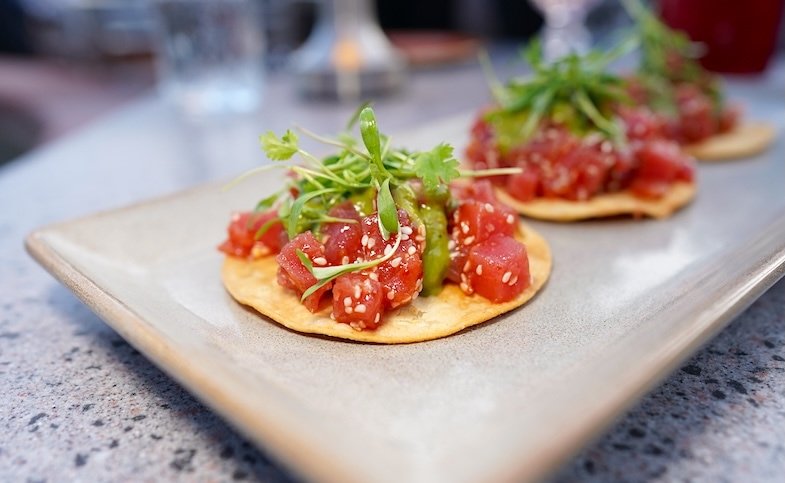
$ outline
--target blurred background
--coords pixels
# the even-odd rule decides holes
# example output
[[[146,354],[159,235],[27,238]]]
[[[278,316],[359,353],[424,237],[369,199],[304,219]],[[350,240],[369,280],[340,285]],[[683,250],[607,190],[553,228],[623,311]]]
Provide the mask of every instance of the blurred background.
[[[331,102],[385,95],[406,95],[406,76],[435,69],[477,68],[477,53],[482,46],[519,45],[548,26],[543,35],[550,49],[578,49],[611,43],[615,34],[631,22],[616,0],[321,0],[0,0],[0,163],[66,133],[136,97],[155,89],[187,116],[252,111],[263,107],[264,85],[271,79],[290,83],[301,102]],[[751,0],[744,2],[721,0],[664,0],[658,5],[670,23],[689,30],[712,48],[716,42],[739,52],[763,50],[763,61],[753,65],[742,65],[749,56],[723,63],[729,56],[707,56],[708,66],[716,70],[755,73],[764,70],[772,49],[782,46],[782,0]],[[767,45],[751,45],[752,38]],[[697,13],[711,10],[713,17]]]

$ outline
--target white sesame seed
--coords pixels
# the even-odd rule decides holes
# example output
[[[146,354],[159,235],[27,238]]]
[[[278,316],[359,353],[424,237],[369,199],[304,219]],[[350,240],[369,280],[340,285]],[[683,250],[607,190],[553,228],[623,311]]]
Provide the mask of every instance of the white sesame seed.
[[[483,267],[481,264],[476,267],[475,272],[478,276],[481,275],[482,275]]]
[[[377,323],[380,321],[380,313],[377,313],[374,320],[376,324]]]
[[[413,232],[412,228],[408,226],[405,226],[401,227],[401,232],[402,234],[411,235]]]
[[[462,282],[459,286],[463,292],[467,294],[471,294],[471,290],[469,286],[465,283]]]
[[[353,308],[350,306],[346,306],[345,308],[345,312],[348,314],[352,314],[353,312]]]
[[[402,257],[397,257],[393,259],[392,259],[390,263],[390,264],[393,268],[397,268],[400,264],[402,259],[400,258]]]
[[[461,280],[463,283],[467,283],[468,281],[468,279],[465,273],[461,273],[460,276]]]
[[[421,242],[425,241],[425,237],[419,235],[415,237],[415,241],[420,242]]]
[[[330,318],[333,320],[336,320],[335,314],[332,311],[330,314]]]
[[[355,285],[357,286],[354,286],[354,297],[355,299],[359,299],[361,295],[361,289],[359,285]]]
[[[455,248],[455,241],[451,239],[448,243],[448,249],[450,250],[454,250]]]
[[[512,275],[513,274],[509,271],[508,271],[503,274],[502,279],[501,279],[503,283],[507,283],[510,279]]]
[[[509,224],[513,224],[514,222],[514,217],[512,214],[508,214],[506,218],[506,222]]]
[[[367,241],[367,247],[370,249],[374,247],[376,242],[376,239],[372,238],[369,238]]]
[[[313,263],[317,265],[323,266],[327,264],[327,261],[325,257],[317,257],[313,259]]]
[[[518,280],[518,276],[516,275],[509,281],[509,285],[512,286],[516,284]]]
[[[469,227],[467,223],[466,222],[462,222],[460,223],[461,231],[465,234],[467,234],[469,231]]]
[[[401,234],[400,236],[402,241],[406,241],[410,239],[410,236],[406,234]]]
[[[407,251],[408,254],[410,255],[414,255],[416,252],[417,251],[415,246],[410,246]]]
[[[463,272],[467,272],[469,271],[471,267],[471,263],[470,260],[467,260],[464,265],[462,270]]]
[[[494,206],[489,203],[485,203],[484,207],[487,212],[492,213],[494,212]]]
[[[346,255],[345,254],[342,258],[341,263],[345,265],[346,264],[348,264],[350,260],[348,256]]]
[[[389,256],[392,252],[393,250],[393,246],[391,245],[386,245],[384,250],[384,254],[385,256]]]
[[[347,307],[351,306],[352,305],[352,301],[351,297],[345,297],[343,301],[344,306]]]
[[[389,300],[393,300],[395,296],[396,292],[394,289],[392,289],[387,293],[387,297]]]
[[[366,247],[368,245],[369,239],[367,234],[364,234],[361,239],[361,243],[363,247]]]
[[[376,273],[372,272],[373,273],[369,273],[368,276],[371,280],[378,281],[378,275]]]
[[[463,245],[469,245],[474,242],[475,238],[475,236],[470,236],[466,238],[465,238],[463,243],[465,244]]]
[[[365,313],[366,311],[366,305],[362,304],[358,304],[354,309],[357,313]]]
[[[349,230],[350,229],[349,225],[345,225],[340,229],[340,233],[343,233]]]

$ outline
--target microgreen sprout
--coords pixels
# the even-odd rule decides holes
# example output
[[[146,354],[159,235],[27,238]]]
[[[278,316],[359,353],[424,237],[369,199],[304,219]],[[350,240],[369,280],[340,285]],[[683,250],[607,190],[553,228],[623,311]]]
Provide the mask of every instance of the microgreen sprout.
[[[486,74],[493,83],[491,88],[499,106],[487,115],[488,120],[502,133],[501,140],[506,147],[528,140],[545,121],[557,121],[573,131],[582,134],[595,131],[618,144],[624,143],[623,130],[613,114],[613,106],[618,103],[628,102],[621,77],[607,72],[608,64],[633,49],[638,41],[631,37],[606,54],[594,50],[584,55],[571,53],[551,63],[544,62],[541,42],[536,38],[521,54],[533,70],[530,76],[512,79],[500,89],[491,73]]]

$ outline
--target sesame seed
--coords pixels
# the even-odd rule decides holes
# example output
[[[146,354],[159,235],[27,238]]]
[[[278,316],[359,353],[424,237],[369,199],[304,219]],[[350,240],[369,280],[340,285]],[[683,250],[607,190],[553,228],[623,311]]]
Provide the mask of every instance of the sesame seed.
[[[357,286],[354,286],[354,298],[359,299],[361,295],[361,290],[359,285],[355,285]]]
[[[416,252],[416,248],[414,246],[410,246],[407,251],[408,254],[410,255],[414,255]]]
[[[401,234],[401,239],[402,241],[406,241],[410,239],[409,235],[405,234]]]
[[[369,239],[367,234],[364,234],[361,239],[361,243],[363,247],[366,247],[368,245]]]
[[[323,266],[327,264],[327,261],[325,257],[317,257],[313,259],[313,262],[317,265]]]
[[[516,275],[509,281],[509,285],[512,286],[516,284],[518,280],[518,276]]]
[[[425,237],[420,235],[419,235],[415,237],[415,241],[420,242],[421,242],[425,241]]]
[[[482,275],[482,271],[483,267],[481,264],[476,267],[475,272],[478,276],[481,275]]]
[[[380,313],[377,313],[374,320],[376,324],[377,323],[380,321]]]
[[[332,320],[336,320],[336,318],[334,312],[332,312],[330,313],[330,317]]]
[[[489,203],[485,203],[484,207],[487,212],[492,213],[494,212],[494,206]]]
[[[464,245],[469,245],[474,242],[475,238],[475,236],[470,236],[465,239],[464,240]]]
[[[462,282],[459,286],[463,292],[467,294],[471,294],[472,293],[470,288],[467,284]]]
[[[368,274],[368,276],[371,280],[378,281],[378,276],[377,274],[372,272],[373,273]]]
[[[389,256],[392,252],[393,250],[393,246],[391,245],[386,245],[384,250],[384,254],[385,256]]]
[[[513,274],[509,271],[508,271],[503,274],[502,279],[501,279],[503,283],[507,283],[510,279],[512,275]]]
[[[369,238],[367,241],[367,247],[370,249],[374,247],[376,242],[376,239],[372,238]]]
[[[400,265],[401,261],[401,257],[397,257],[393,259],[392,259],[390,263],[390,264],[393,268],[397,268]]]
[[[354,310],[358,313],[365,313],[366,311],[366,306],[363,304],[358,304],[355,308]]]
[[[344,255],[341,261],[344,265],[349,263],[349,257],[346,255]]]
[[[450,250],[454,250],[455,248],[455,241],[451,239],[448,243],[448,249]]]
[[[350,306],[346,306],[345,308],[345,312],[348,314],[352,314],[353,312],[353,308]]]
[[[460,223],[461,231],[465,234],[467,234],[469,231],[469,227],[467,223],[466,222],[462,222]]]
[[[460,276],[461,280],[463,283],[467,283],[468,281],[468,279],[465,273],[461,273]]]
[[[470,260],[467,260],[464,265],[462,270],[463,272],[467,272],[469,271],[471,267],[471,263]]]
[[[351,297],[345,297],[343,301],[345,307],[348,307],[352,305],[352,301]]]
[[[396,292],[394,289],[392,289],[387,293],[387,297],[389,300],[393,300],[395,296]]]
[[[508,214],[506,218],[506,222],[509,224],[513,224],[514,222],[514,217],[512,214]]]
[[[401,232],[402,234],[411,235],[413,232],[412,228],[408,226],[405,226],[401,227]]]

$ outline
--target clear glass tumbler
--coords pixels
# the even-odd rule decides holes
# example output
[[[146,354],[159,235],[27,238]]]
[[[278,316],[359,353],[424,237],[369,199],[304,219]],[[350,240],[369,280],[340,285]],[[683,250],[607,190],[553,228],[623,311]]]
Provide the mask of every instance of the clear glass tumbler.
[[[264,81],[263,48],[259,22],[260,18],[255,3],[251,0],[154,0],[159,28],[158,52],[159,84],[163,96],[177,106],[186,114],[195,118],[219,114],[246,113],[256,110],[261,102]]]

